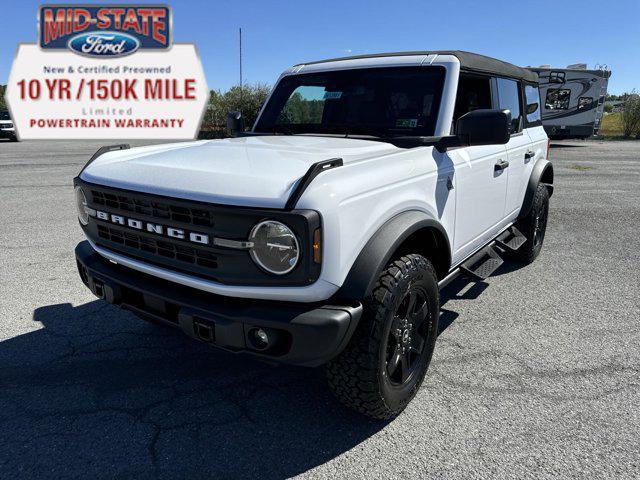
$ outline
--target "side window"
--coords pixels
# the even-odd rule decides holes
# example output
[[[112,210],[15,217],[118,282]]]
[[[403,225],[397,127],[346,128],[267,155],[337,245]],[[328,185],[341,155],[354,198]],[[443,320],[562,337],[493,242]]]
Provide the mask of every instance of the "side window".
[[[522,129],[522,117],[520,97],[520,90],[517,81],[501,78],[497,78],[497,83],[499,106],[500,109],[508,109],[511,113],[511,117],[510,134],[519,133]]]
[[[571,89],[553,89],[549,88],[547,92],[545,104],[545,108],[548,110],[567,110],[569,107]]]
[[[564,83],[565,81],[565,72],[551,71],[549,75],[549,83]]]
[[[526,109],[525,113],[526,115],[526,121],[528,125],[535,124],[541,121],[541,110],[539,90],[536,86],[529,85],[525,85],[525,89]]]
[[[489,77],[485,77],[461,74],[459,80],[458,88],[454,113],[454,122],[461,116],[471,111],[479,109],[492,109],[491,85],[491,81]]]
[[[578,107],[580,109],[588,109],[592,107],[593,102],[593,98],[591,97],[581,97],[579,98]]]

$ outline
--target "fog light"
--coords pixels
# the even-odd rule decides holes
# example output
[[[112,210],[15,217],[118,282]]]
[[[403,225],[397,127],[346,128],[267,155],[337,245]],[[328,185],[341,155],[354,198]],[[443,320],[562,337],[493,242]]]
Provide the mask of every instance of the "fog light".
[[[270,340],[268,334],[264,329],[260,328],[254,328],[249,331],[249,338],[251,343],[254,348],[258,350],[262,350],[266,349],[269,345]]]

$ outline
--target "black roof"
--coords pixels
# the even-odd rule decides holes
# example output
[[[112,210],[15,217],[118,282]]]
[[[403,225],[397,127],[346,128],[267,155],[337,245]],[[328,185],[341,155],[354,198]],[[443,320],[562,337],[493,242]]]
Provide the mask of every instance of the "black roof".
[[[532,71],[491,57],[464,51],[452,50],[450,51],[413,51],[370,54],[336,58],[311,62],[306,62],[298,65],[307,65],[347,60],[383,57],[395,56],[428,55],[434,54],[441,55],[453,55],[459,59],[462,70],[475,71],[485,73],[489,73],[513,78],[522,79],[529,82],[535,83],[539,82],[538,75]]]
[[[583,73],[605,78],[610,78],[611,74],[611,70],[599,69],[587,69],[565,68],[541,67],[526,67],[537,73],[542,73],[554,71],[555,72],[572,72]]]

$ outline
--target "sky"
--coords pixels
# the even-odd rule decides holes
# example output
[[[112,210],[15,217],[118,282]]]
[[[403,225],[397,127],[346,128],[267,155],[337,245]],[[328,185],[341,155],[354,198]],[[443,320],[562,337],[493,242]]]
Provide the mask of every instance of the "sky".
[[[523,0],[395,1],[357,0],[275,1],[175,0],[165,2],[173,8],[174,42],[195,42],[201,57],[209,88],[225,90],[238,82],[238,27],[243,28],[243,69],[245,82],[273,83],[281,72],[292,65],[306,61],[368,53],[413,50],[466,50],[491,56],[522,66],[548,64],[561,67],[574,63],[587,63],[591,69],[597,64],[607,64],[612,71],[608,93],[618,94],[635,89],[640,90],[640,0],[614,0],[607,2],[587,0]],[[42,2],[27,0],[1,0],[0,30],[3,39],[0,54],[0,84],[6,84],[18,42],[37,42],[37,8]],[[162,1],[142,2],[115,0],[112,4],[135,3],[163,3]],[[60,3],[99,4],[96,0],[81,2],[69,0]]]

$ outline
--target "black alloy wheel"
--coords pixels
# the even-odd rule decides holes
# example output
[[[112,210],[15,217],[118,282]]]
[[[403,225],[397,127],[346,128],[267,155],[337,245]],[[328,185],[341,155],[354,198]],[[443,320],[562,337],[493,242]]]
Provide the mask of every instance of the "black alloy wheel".
[[[424,289],[417,285],[412,285],[402,301],[394,317],[387,337],[386,352],[386,374],[392,386],[403,386],[408,382],[419,368],[428,333],[428,327],[426,320],[429,309]]]
[[[372,293],[363,303],[364,311],[356,330],[344,351],[327,365],[327,375],[330,388],[341,402],[352,409],[378,419],[389,419],[401,413],[420,388],[430,362],[438,332],[439,302],[438,280],[432,263],[421,254],[408,254],[390,262],[379,276]]]

